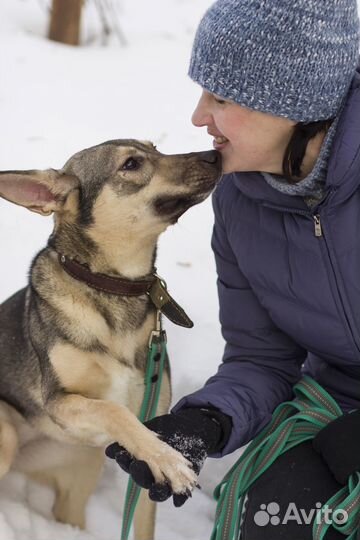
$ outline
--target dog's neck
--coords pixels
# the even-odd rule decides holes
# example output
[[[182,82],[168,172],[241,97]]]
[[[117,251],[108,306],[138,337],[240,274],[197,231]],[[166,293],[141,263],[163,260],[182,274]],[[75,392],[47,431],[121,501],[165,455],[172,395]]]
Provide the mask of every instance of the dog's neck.
[[[95,256],[91,266],[90,267],[92,271],[121,276],[130,279],[138,279],[152,273],[154,268],[156,249],[156,242],[147,245],[135,246],[131,244],[119,246],[114,246],[112,250],[107,250]]]
[[[54,235],[49,238],[48,246],[53,249],[58,253],[66,256],[88,266],[91,272],[130,279],[140,279],[153,274],[156,255],[156,244],[157,238],[146,238],[136,243],[124,240],[115,244],[108,241],[105,245],[95,247],[78,237],[76,243],[68,239]]]

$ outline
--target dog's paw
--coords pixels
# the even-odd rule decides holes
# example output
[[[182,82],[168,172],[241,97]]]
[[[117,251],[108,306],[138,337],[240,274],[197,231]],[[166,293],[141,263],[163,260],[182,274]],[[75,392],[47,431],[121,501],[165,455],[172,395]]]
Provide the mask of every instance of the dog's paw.
[[[157,483],[161,483],[168,482],[171,486],[173,492],[177,494],[191,492],[197,484],[197,476],[190,462],[180,453],[167,444],[158,440],[159,445],[155,452],[144,452],[141,458],[148,464]]]

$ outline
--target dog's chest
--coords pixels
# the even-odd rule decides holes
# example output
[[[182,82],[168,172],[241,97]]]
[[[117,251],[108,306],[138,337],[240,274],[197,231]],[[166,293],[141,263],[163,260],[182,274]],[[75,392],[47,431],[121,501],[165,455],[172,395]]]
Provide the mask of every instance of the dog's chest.
[[[128,407],[136,413],[140,405],[144,387],[144,373],[132,363],[128,363],[108,353],[83,351],[68,343],[59,343],[52,348],[50,355],[50,361],[60,383],[67,393],[75,393],[90,398],[111,401]]]
[[[156,324],[155,317],[156,313],[155,308],[149,312],[149,299],[144,297],[104,299],[92,298],[88,299],[86,295],[76,295],[74,290],[74,294],[56,295],[56,307],[61,315],[61,325],[66,335],[72,343],[78,345],[80,349],[86,349],[103,348],[116,357],[122,356],[130,363],[134,357],[137,348],[144,344],[149,338],[150,333]]]
[[[114,402],[120,405],[125,405],[136,414],[139,413],[144,391],[144,373],[133,366],[131,367],[120,364],[116,361],[111,363],[107,361],[102,364],[100,360],[103,370],[106,374],[107,384],[103,389],[101,399]]]

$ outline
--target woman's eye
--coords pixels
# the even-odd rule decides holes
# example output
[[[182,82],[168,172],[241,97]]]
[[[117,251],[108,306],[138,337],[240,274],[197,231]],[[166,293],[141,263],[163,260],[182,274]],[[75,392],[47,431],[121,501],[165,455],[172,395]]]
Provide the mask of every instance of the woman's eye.
[[[140,164],[135,158],[134,158],[131,157],[127,159],[121,168],[123,170],[135,170],[139,168]]]
[[[222,105],[226,103],[226,101],[218,98],[214,98],[216,103],[220,104]]]

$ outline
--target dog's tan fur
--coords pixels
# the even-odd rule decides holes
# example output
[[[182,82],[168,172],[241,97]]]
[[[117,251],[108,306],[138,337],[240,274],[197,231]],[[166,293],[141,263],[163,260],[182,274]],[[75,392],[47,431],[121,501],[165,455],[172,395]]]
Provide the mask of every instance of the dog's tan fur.
[[[53,487],[56,494],[54,513],[57,520],[85,527],[85,504],[95,488],[103,463],[103,448],[116,440],[138,459],[146,460],[157,482],[169,481],[175,493],[191,489],[197,479],[189,463],[137,420],[142,400],[149,335],[155,326],[156,310],[146,295],[126,300],[90,289],[66,274],[58,262],[58,251],[89,265],[90,271],[135,279],[151,274],[155,256],[156,240],[161,232],[190,206],[204,199],[212,189],[220,171],[218,161],[214,155],[193,154],[180,156],[163,156],[150,145],[133,141],[111,141],[76,154],[60,171],[5,172],[0,174],[0,196],[45,215],[50,211],[55,212],[55,228],[47,248],[36,257],[31,269],[30,287],[11,298],[0,307],[0,345],[5,355],[0,367],[5,382],[0,391],[0,478],[11,467]],[[147,497],[142,496],[135,524],[136,540],[150,540],[153,536],[155,509]],[[166,413],[170,403],[170,378],[166,371],[156,414]],[[140,172],[130,173],[124,164],[133,156],[141,163]],[[21,374],[22,385],[17,385],[14,373]]]

